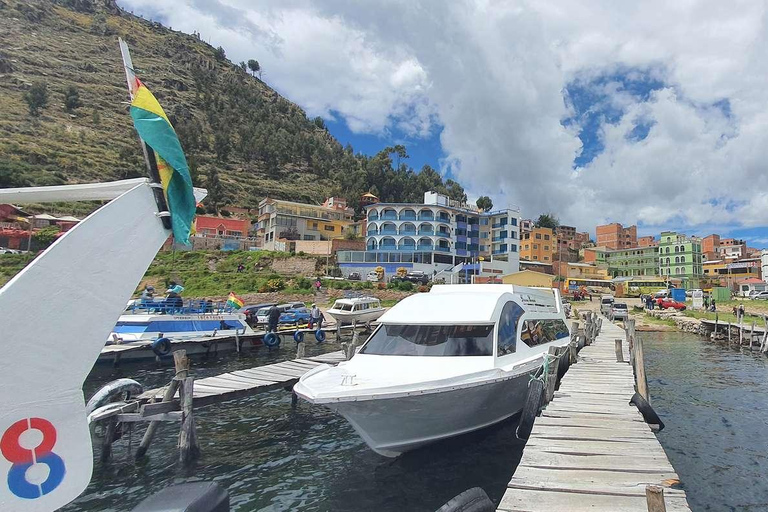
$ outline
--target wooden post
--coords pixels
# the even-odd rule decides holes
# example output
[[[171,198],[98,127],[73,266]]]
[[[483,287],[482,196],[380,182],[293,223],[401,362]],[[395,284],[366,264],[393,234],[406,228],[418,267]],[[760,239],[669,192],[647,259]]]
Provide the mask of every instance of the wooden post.
[[[190,363],[185,350],[178,350],[173,352],[174,364],[176,374],[166,388],[162,402],[168,402],[173,399],[179,386],[179,381],[187,377]],[[136,459],[140,459],[146,454],[155,432],[160,422],[156,421],[151,421],[136,452]]]
[[[626,319],[625,326],[626,338],[628,345],[628,349],[630,357],[630,365],[635,369],[636,358],[634,338],[635,334],[635,319]]]
[[[756,321],[754,320],[753,320],[750,332],[749,341],[749,348],[751,352],[753,347],[753,342],[755,334]]]
[[[569,356],[570,360],[570,364],[574,364],[577,362],[578,346],[579,326],[579,322],[573,321],[571,328],[571,340],[569,344],[569,348],[570,352]]]
[[[104,429],[104,437],[102,441],[101,454],[100,456],[101,462],[105,462],[110,459],[112,451],[112,444],[114,439],[117,422],[116,417],[111,417],[106,420],[106,425]]]
[[[727,327],[728,330],[727,335],[727,339],[729,346],[731,343],[731,323],[729,320]]]
[[[643,348],[642,337],[636,337],[634,331],[634,324],[629,338],[634,342],[635,360],[635,371],[637,390],[639,394],[643,396],[648,403],[650,403],[650,397],[648,391],[648,387],[646,375],[644,367],[644,352]]]
[[[743,342],[743,317],[740,313],[738,317],[739,321],[739,334],[738,345],[741,346]]]
[[[180,396],[182,417],[178,443],[180,450],[180,461],[184,464],[188,464],[199,457],[200,451],[196,435],[196,431],[193,413],[193,397],[194,377],[185,377],[181,383],[180,388]]]
[[[650,486],[646,486],[646,492],[647,508],[648,512],[666,512],[666,508],[665,503],[663,489],[662,487],[649,485]]]
[[[545,403],[549,403],[553,398],[557,379],[558,365],[559,359],[556,358],[558,349],[557,347],[550,347],[546,356],[549,360],[548,368],[548,372],[546,376],[546,388]]]
[[[338,320],[336,322],[336,340],[338,343],[341,339],[341,322],[342,321]]]
[[[617,362],[624,362],[622,346],[622,342],[621,338],[615,338],[615,353]]]
[[[305,353],[306,349],[305,343],[302,342],[297,344],[296,360],[297,359],[301,359],[305,357]]]
[[[236,329],[235,332],[235,340],[236,352],[239,353],[241,348],[240,345],[239,333],[239,329]]]
[[[763,317],[764,321],[764,328],[763,326],[764,332],[763,339],[761,345],[761,352],[765,353],[768,349],[768,315],[764,315]]]

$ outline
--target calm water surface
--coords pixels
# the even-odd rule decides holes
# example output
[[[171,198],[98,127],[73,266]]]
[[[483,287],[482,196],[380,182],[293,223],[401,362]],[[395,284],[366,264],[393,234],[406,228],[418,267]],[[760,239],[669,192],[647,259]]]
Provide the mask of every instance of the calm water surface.
[[[103,465],[96,460],[91,486],[64,511],[124,511],[171,483],[213,478],[229,489],[234,511],[432,511],[463,490],[480,485],[498,503],[522,453],[523,445],[514,438],[516,420],[419,450],[394,460],[379,457],[367,448],[346,422],[326,409],[302,402],[292,409],[288,392],[275,391],[198,410],[195,415],[203,456],[193,468],[185,469],[177,463],[177,424],[161,425],[146,460],[135,464],[129,456],[125,440],[115,444],[113,460]],[[765,359],[702,340],[696,336],[677,333],[642,333],[646,342],[647,371],[654,406],[668,425],[659,438],[685,485],[693,511],[747,511],[768,510],[768,427],[768,370]],[[278,352],[258,349],[249,354],[194,361],[193,366],[197,378],[292,358],[290,348]],[[86,397],[108,381],[124,376],[134,378],[148,387],[164,385],[172,376],[172,370],[149,363],[143,366],[127,365],[119,370],[97,367],[86,382]],[[332,350],[335,346],[309,345],[309,354]],[[139,444],[140,433],[133,434],[133,449]]]

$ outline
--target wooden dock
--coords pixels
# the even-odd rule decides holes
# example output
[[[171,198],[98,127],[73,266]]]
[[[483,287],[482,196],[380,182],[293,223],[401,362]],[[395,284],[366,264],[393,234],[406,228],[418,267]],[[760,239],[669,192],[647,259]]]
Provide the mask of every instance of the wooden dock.
[[[567,511],[636,511],[663,510],[649,507],[646,496],[646,486],[662,487],[667,511],[690,511],[684,491],[669,487],[678,482],[678,477],[656,437],[635,407],[629,403],[635,392],[633,368],[627,362],[617,362],[616,339],[622,339],[623,361],[631,361],[624,330],[604,319],[601,331],[592,344],[579,351],[578,362],[570,367],[552,401],[536,420],[521,460],[497,510],[538,512]]]
[[[194,407],[198,407],[282,388],[289,388],[297,382],[300,377],[312,369],[323,364],[336,364],[347,359],[341,350],[320,355],[291,360],[222,374],[194,381],[193,396]],[[137,397],[140,401],[145,403],[153,400],[162,401],[165,387],[150,390]],[[174,401],[174,409],[178,410],[178,393]]]

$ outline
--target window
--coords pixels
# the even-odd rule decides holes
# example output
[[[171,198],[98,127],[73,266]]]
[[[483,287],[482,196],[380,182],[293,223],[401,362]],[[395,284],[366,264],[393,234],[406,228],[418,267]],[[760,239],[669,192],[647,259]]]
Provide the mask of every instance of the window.
[[[668,247],[667,246],[665,252],[668,254],[670,252],[670,248]]]
[[[680,261],[681,263],[685,263],[685,256],[681,256]]]
[[[548,250],[550,249],[548,245],[544,245],[543,249],[546,251],[550,251]]]
[[[539,245],[538,247],[538,244],[533,244],[533,249],[538,249]]]
[[[520,318],[525,311],[514,301],[509,301],[504,306],[500,315],[497,354],[498,357],[514,353],[516,352],[517,329]]]
[[[521,340],[531,347],[568,337],[569,335],[568,329],[564,321],[559,319],[548,319],[546,320],[526,320],[523,324],[521,335]]]
[[[549,261],[549,257],[548,256],[544,256],[543,259],[545,261]]]
[[[679,257],[675,257],[675,263],[680,263],[680,259]]]
[[[539,233],[537,233],[536,235],[535,233],[535,238],[537,239],[541,239],[542,237],[543,236]]]
[[[545,234],[544,236],[544,240],[548,240],[550,239],[550,235]]]
[[[534,255],[532,259],[534,260],[538,260],[538,256],[536,255]]]
[[[331,231],[331,232],[335,231],[335,227],[332,225],[326,225],[325,227],[324,225],[324,230],[327,231]]]
[[[360,353],[379,355],[417,356],[493,356],[493,325],[382,325],[373,335],[360,351]]]

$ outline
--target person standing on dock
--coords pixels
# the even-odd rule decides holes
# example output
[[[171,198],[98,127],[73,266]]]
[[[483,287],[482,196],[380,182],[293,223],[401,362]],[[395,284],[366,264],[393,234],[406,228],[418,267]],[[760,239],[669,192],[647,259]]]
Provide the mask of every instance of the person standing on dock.
[[[274,304],[269,310],[268,315],[268,332],[275,332],[277,329],[277,327],[281,313],[280,309]]]
[[[317,304],[313,303],[311,308],[309,328],[312,329],[315,324],[317,329],[318,330],[322,329],[323,316]]]

